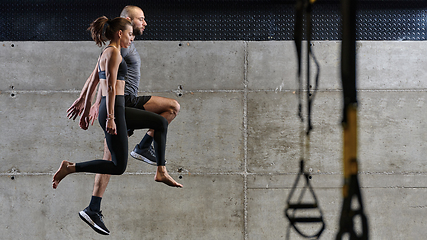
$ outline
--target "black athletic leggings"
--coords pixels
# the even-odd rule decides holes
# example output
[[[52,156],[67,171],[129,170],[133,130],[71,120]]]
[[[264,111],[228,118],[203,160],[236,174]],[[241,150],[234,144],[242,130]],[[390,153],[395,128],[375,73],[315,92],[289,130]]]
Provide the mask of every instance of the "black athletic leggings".
[[[166,119],[160,115],[147,111],[134,108],[129,108],[125,107],[124,95],[117,95],[115,99],[115,107],[114,111],[117,135],[112,135],[106,132],[106,120],[107,116],[106,101],[106,97],[102,97],[98,120],[105,133],[105,138],[112,157],[112,161],[102,160],[94,160],[80,163],[76,163],[76,172],[86,172],[106,174],[117,175],[123,174],[126,169],[128,156],[128,145],[127,128],[138,129],[150,128],[155,130],[154,133],[155,148],[157,159],[157,166],[165,166],[165,152],[167,131],[168,123]]]

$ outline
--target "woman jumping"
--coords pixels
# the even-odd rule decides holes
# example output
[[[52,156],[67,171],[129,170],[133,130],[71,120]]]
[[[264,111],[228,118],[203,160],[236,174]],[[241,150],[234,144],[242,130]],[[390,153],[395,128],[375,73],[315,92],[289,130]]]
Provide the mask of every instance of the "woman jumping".
[[[55,190],[60,182],[66,175],[76,172],[87,172],[104,174],[119,175],[123,174],[126,170],[128,154],[127,123],[134,129],[149,128],[154,129],[155,150],[157,154],[157,169],[155,180],[176,187],[183,187],[178,183],[167,173],[165,165],[165,155],[166,139],[168,123],[165,118],[157,114],[142,110],[136,109],[125,109],[124,98],[125,78],[127,71],[127,67],[125,62],[120,54],[120,47],[126,48],[129,47],[134,38],[131,22],[124,18],[117,18],[110,20],[105,17],[100,17],[93,22],[89,28],[93,39],[98,46],[102,46],[108,40],[110,40],[109,45],[104,49],[99,58],[97,63],[98,75],[93,81],[89,83],[85,105],[80,122],[80,126],[85,125],[89,115],[91,101],[96,86],[100,83],[99,91],[101,91],[102,97],[99,113],[98,121],[104,131],[106,141],[112,157],[112,161],[104,160],[95,160],[77,163],[74,163],[64,160],[53,177],[52,184]]]

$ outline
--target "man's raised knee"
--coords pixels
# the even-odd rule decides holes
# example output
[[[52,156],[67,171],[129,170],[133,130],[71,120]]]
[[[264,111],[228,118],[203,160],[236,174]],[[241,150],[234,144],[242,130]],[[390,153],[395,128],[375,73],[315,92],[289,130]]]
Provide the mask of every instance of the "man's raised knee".
[[[172,113],[175,115],[177,115],[180,110],[180,105],[177,100],[173,99],[172,99],[170,108]]]

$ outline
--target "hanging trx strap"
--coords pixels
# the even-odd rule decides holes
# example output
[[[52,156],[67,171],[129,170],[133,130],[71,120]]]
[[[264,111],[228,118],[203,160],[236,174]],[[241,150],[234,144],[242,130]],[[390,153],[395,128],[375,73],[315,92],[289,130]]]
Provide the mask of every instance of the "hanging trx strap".
[[[322,212],[320,208],[316,197],[310,182],[308,173],[304,172],[304,159],[306,154],[308,159],[309,151],[309,134],[312,129],[311,120],[311,106],[315,96],[318,87],[319,69],[319,65],[311,50],[311,45],[310,41],[311,37],[311,6],[316,0],[297,0],[296,7],[296,14],[294,38],[297,51],[298,63],[298,103],[298,115],[301,121],[300,147],[301,151],[300,171],[296,178],[287,200],[287,206],[285,210],[285,215],[288,219],[292,227],[302,236],[308,238],[319,238],[325,228],[325,224]],[[307,100],[307,127],[304,135],[303,123],[304,121],[302,110],[302,95],[301,93],[303,88],[302,79],[302,51],[303,29],[304,13],[306,17],[307,31],[307,82],[306,86]],[[303,232],[299,226],[299,223],[310,223],[321,224],[320,230],[313,234],[308,234]],[[310,82],[310,68],[309,64],[310,60],[310,55],[316,64],[317,70],[314,91],[310,91],[311,87]],[[305,184],[296,202],[292,202],[293,196],[298,186],[298,183],[302,175],[305,180]],[[303,202],[303,198],[307,189],[312,196],[312,202]],[[314,217],[312,213],[310,216],[301,216],[297,213],[305,213],[309,210],[315,210],[318,214]],[[303,141],[305,137],[305,152]]]
[[[317,60],[311,49],[311,34],[312,30],[311,21],[311,12],[312,4],[317,0],[297,0],[296,5],[296,14],[294,36],[294,40],[297,52],[298,64],[297,78],[298,90],[298,115],[302,122],[304,120],[302,110],[302,105],[301,94],[303,86],[302,75],[302,43],[304,32],[303,33],[304,12],[306,17],[306,24],[307,32],[306,30],[307,48],[307,81],[306,85],[307,91],[306,90],[308,104],[307,105],[308,114],[307,127],[306,133],[308,136],[312,129],[311,118],[311,107],[318,89],[318,85],[320,72],[320,68]],[[312,58],[316,66],[317,71],[315,78],[315,84],[313,92],[309,91],[312,87],[310,83],[310,57]]]
[[[368,239],[368,227],[367,218],[364,211],[361,193],[358,178],[357,147],[357,103],[356,80],[356,47],[355,43],[356,39],[356,4],[357,0],[342,0],[342,22],[343,30],[342,41],[341,64],[342,83],[344,102],[342,127],[343,125],[343,170],[344,174],[343,195],[343,202],[339,225],[339,230],[336,237],[337,240],[343,238],[344,234],[348,234],[350,240],[354,240],[359,239],[363,240]],[[355,228],[355,223],[354,219],[359,215],[361,227]],[[354,199],[359,204],[353,204]],[[351,207],[357,205],[357,210]],[[359,228],[359,232],[355,231]]]
[[[302,236],[306,238],[319,238],[325,228],[325,223],[323,218],[323,214],[318,204],[318,202],[312,187],[310,184],[309,179],[310,175],[304,171],[304,162],[302,159],[300,162],[300,173],[298,174],[287,200],[287,207],[285,210],[285,215],[288,219],[292,227]],[[315,233],[310,235],[302,231],[297,223],[320,223],[321,225],[320,229]],[[300,196],[298,198],[297,202],[292,203],[291,200],[297,187],[300,177],[304,177],[305,185],[301,192]],[[296,215],[299,210],[305,211],[310,210],[314,210],[318,211],[318,216],[313,216],[313,215],[302,217]],[[303,202],[302,200],[307,189],[308,189],[313,198],[312,202]]]
[[[295,20],[294,39],[296,49],[297,53],[298,65],[297,77],[298,91],[297,93],[298,97],[298,115],[301,121],[304,121],[302,113],[302,103],[301,99],[302,83],[302,50],[303,28],[304,6],[304,0],[297,0],[296,5],[296,16]]]

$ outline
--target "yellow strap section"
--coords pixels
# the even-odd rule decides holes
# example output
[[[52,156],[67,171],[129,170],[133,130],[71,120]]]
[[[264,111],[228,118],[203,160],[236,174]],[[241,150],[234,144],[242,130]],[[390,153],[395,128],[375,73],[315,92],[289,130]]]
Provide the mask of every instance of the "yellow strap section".
[[[358,134],[357,133],[357,105],[347,107],[347,122],[344,127],[343,136],[343,168],[345,183],[344,182],[343,193],[344,197],[346,197],[348,192],[348,185],[350,176],[358,174],[357,151]]]

